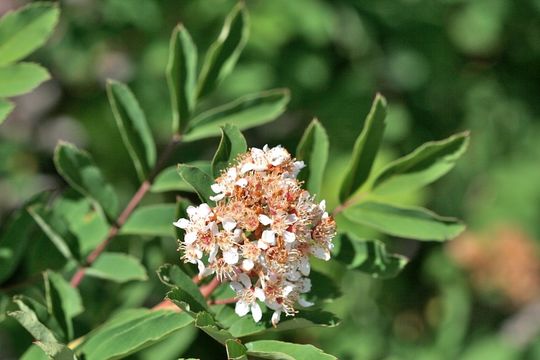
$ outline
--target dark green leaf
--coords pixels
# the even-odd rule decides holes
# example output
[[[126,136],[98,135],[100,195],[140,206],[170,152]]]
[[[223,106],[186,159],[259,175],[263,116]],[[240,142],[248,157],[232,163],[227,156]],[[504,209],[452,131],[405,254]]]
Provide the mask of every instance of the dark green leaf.
[[[96,330],[90,333],[83,344],[76,349],[76,352],[84,354],[86,360],[119,359],[125,357],[164,339],[178,330],[187,326],[193,321],[191,317],[185,313],[180,313],[162,310],[154,311],[143,309],[136,309],[117,316]]]
[[[311,271],[309,276],[312,283],[312,287],[310,292],[306,294],[306,298],[310,301],[317,303],[323,302],[330,301],[341,296],[342,294],[338,284],[336,280],[325,274],[321,272],[315,271]]]
[[[121,230],[121,234],[156,236],[174,237],[175,235],[173,223],[176,220],[175,215],[176,209],[175,204],[160,204],[156,205],[148,205],[137,208],[124,225]]]
[[[247,144],[245,138],[237,127],[233,125],[226,124],[221,128],[222,134],[220,143],[212,161],[212,170],[214,178],[220,176],[222,170],[226,168],[235,160],[238,155],[247,151]]]
[[[345,264],[350,269],[358,270],[369,274],[376,278],[390,278],[394,277],[404,268],[408,261],[406,257],[396,254],[388,253],[385,244],[378,240],[357,240],[353,239],[344,233],[340,240],[340,248],[338,253],[335,257],[335,259]]]
[[[246,352],[247,350],[244,345],[242,345],[239,341],[231,339],[230,339],[225,342],[227,354],[227,358],[230,360],[248,360]]]
[[[297,344],[273,340],[261,340],[247,343],[245,345],[248,351],[248,355],[250,355],[266,359],[300,360],[336,360],[337,358],[331,355],[325,353],[321,350],[311,345],[305,344]]]
[[[306,183],[306,189],[313,194],[319,194],[328,157],[329,145],[328,137],[326,131],[320,122],[315,118],[307,128],[302,137],[296,151],[296,159],[306,161],[306,168],[301,171],[298,178]]]
[[[40,84],[50,78],[48,71],[44,68],[37,64],[31,63],[18,63],[15,64],[0,66],[0,97],[10,97],[24,94],[29,92],[35,88]]]
[[[427,142],[409,154],[388,164],[376,177],[374,182],[372,188],[376,193],[389,193],[406,191],[410,191],[426,185],[436,180],[451,170],[454,166],[456,162],[465,152],[468,144],[469,136],[469,132],[464,132],[440,141]]]
[[[188,31],[180,24],[174,28],[171,38],[169,53],[169,58],[166,72],[172,106],[173,124],[173,133],[177,134],[186,127],[195,104],[197,53],[196,47]]]
[[[100,170],[94,163],[89,154],[66,142],[59,142],[55,150],[54,161],[57,170],[68,183],[76,190],[83,195],[88,197],[93,200],[96,206],[104,211],[109,217],[114,218],[117,212],[118,203],[116,195],[111,185],[106,182]]]
[[[209,311],[206,302],[201,302],[199,297],[197,293],[188,288],[184,289],[176,286],[171,289],[172,290],[167,293],[166,297],[175,304],[183,310],[190,315],[195,318],[199,312]]]
[[[181,177],[178,172],[178,166],[176,165],[167,168],[160,172],[157,176],[152,185],[151,190],[153,192],[180,191],[191,192],[195,190],[184,180]],[[211,163],[207,161],[195,161],[186,164],[198,168],[210,176],[211,174]]]
[[[221,344],[225,344],[227,340],[231,340],[235,338],[226,330],[221,328],[220,328],[211,315],[208,312],[202,311],[197,314],[196,319],[195,325],[217,341],[221,343]]]
[[[198,81],[197,97],[203,97],[211,91],[232,71],[247,41],[249,34],[248,14],[243,3],[239,2],[230,13],[225,20],[223,27],[216,41],[210,47],[205,57],[204,61]]]
[[[168,286],[173,287],[177,287],[181,289],[190,294],[191,297],[202,307],[206,307],[206,301],[200,291],[198,286],[194,283],[190,276],[189,276],[176,265],[164,264],[157,271],[158,276],[161,282]]]
[[[4,123],[3,122],[12,111],[14,108],[14,104],[11,102],[5,99],[0,98],[0,124]]]
[[[192,141],[219,135],[221,126],[228,124],[236,125],[241,130],[261,125],[274,120],[284,112],[287,104],[290,99],[289,91],[285,89],[276,89],[245,96],[234,101],[203,113],[194,118],[189,127],[183,139],[186,141]]]
[[[147,123],[146,117],[134,95],[126,85],[115,81],[109,80],[107,86],[107,91],[113,114],[121,134],[124,143],[132,160],[141,181],[143,181],[147,179],[155,164],[156,160],[156,147],[149,127]]]
[[[343,202],[356,192],[365,182],[369,177],[373,163],[377,154],[382,138],[386,124],[385,122],[386,112],[386,101],[384,97],[379,94],[377,94],[373,103],[370,111],[366,118],[362,131],[356,141],[353,149],[352,156],[348,169],[340,190],[340,200]]]
[[[109,280],[116,282],[121,283],[133,280],[147,280],[146,270],[139,260],[132,256],[121,253],[106,253],[101,254],[92,265],[92,266],[86,269],[86,275]]]
[[[211,199],[210,201],[210,196],[215,195],[211,189],[211,185],[213,184],[213,179],[207,174],[198,168],[185,164],[179,164],[178,167],[178,172],[185,182],[186,181],[196,191],[202,201],[208,203],[211,207],[214,203]]]
[[[415,207],[399,207],[395,205],[373,202],[366,202],[358,204],[346,209],[343,213],[347,219],[353,222],[374,228],[384,233],[395,236],[419,240],[438,241],[443,241],[451,239],[457,236],[464,230],[465,226],[457,219],[448,217],[441,217],[426,209]]]
[[[4,65],[20,59],[26,56],[45,43],[45,42],[52,32],[59,18],[59,10],[57,4],[41,2],[43,3],[36,3],[26,6],[19,10],[11,12],[3,16],[0,20],[0,65]]]

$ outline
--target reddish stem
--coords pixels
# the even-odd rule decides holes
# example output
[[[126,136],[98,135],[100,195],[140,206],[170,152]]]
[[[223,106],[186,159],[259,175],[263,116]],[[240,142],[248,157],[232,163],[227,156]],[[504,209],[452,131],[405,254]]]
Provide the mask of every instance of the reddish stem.
[[[200,288],[200,290],[202,294],[205,298],[208,298],[213,292],[221,283],[217,278],[218,277],[214,277],[210,283]]]
[[[217,299],[213,301],[208,301],[209,305],[214,305],[229,304],[237,302],[239,300],[236,298],[229,298],[225,299]]]

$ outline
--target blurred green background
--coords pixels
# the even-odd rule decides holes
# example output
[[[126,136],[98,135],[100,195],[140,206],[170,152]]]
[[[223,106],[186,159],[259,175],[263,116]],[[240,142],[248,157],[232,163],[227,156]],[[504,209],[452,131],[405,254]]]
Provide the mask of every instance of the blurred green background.
[[[329,307],[344,318],[341,327],[288,333],[284,337],[314,344],[342,359],[540,359],[540,122],[540,0],[272,0],[246,0],[251,17],[251,37],[235,71],[206,102],[208,107],[254,91],[277,87],[290,87],[293,96],[288,112],[277,121],[245,133],[251,146],[282,144],[293,151],[309,120],[317,116],[329,132],[331,152],[323,196],[336,205],[336,190],[353,143],[376,91],[389,99],[389,117],[383,156],[387,160],[408,152],[427,140],[442,139],[459,130],[472,130],[471,148],[454,171],[426,191],[400,199],[403,203],[425,204],[441,214],[461,217],[469,225],[466,235],[444,246],[387,239],[393,249],[413,259],[396,279],[381,281],[359,273],[343,274],[343,269],[323,268],[343,281],[344,295]],[[4,218],[28,197],[44,189],[63,187],[52,163],[52,152],[58,139],[64,139],[90,150],[125,202],[135,190],[138,182],[113,120],[104,89],[105,79],[112,78],[129,83],[141,102],[161,146],[166,143],[170,125],[169,100],[164,73],[171,29],[180,21],[187,27],[202,52],[218,34],[224,17],[236,2],[232,0],[179,1],[167,0],[63,0],[61,21],[49,44],[31,57],[50,69],[53,78],[31,93],[16,99],[17,109],[0,128],[0,220]],[[152,348],[137,358],[177,358],[181,346],[188,357],[217,358],[224,355],[204,334],[186,333],[158,349]],[[144,288],[138,285],[107,285],[103,290],[93,284],[94,297],[105,291],[120,293],[123,299],[100,300],[104,310],[156,302],[164,293],[163,288]],[[151,271],[164,261],[175,261],[174,243],[164,244],[156,239],[137,245]],[[176,162],[212,157],[219,140],[213,139],[181,146],[175,155]],[[9,334],[0,328],[0,347],[16,358],[31,339],[11,324]],[[23,5],[27,1],[0,0],[0,14]],[[104,320],[82,318],[79,329]],[[198,341],[181,343],[198,335]]]

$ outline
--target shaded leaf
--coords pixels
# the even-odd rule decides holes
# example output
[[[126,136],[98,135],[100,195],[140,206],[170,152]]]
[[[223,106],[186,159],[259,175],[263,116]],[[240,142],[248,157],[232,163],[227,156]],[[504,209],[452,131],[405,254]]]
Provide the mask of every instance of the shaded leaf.
[[[213,318],[208,312],[202,311],[197,314],[196,319],[195,325],[217,341],[221,343],[221,344],[225,344],[227,340],[235,339],[230,333],[230,332],[226,330],[219,327]]]
[[[352,195],[363,185],[370,175],[371,169],[379,148],[386,124],[385,122],[386,112],[386,101],[384,97],[379,94],[377,94],[373,103],[370,111],[366,118],[363,128],[354,145],[352,156],[347,172],[340,189],[339,197],[342,202],[346,200]]]
[[[121,230],[121,234],[156,236],[174,237],[175,233],[173,223],[176,219],[175,218],[176,208],[175,204],[157,204],[138,207],[128,219]]]
[[[198,81],[197,97],[203,97],[215,88],[219,82],[232,71],[248,39],[249,33],[248,15],[244,4],[239,2],[228,15],[225,21],[221,31],[216,41],[212,44],[207,52],[203,63]]]
[[[0,19],[0,65],[4,65],[20,59],[26,56],[45,43],[47,39],[51,34],[59,18],[59,10],[57,4],[41,2],[28,5],[16,11],[9,12]]]
[[[181,129],[184,129],[188,123],[195,103],[197,54],[197,49],[188,31],[180,24],[174,28],[170,41],[169,56],[166,73],[172,107],[173,125],[173,133],[180,133]]]
[[[133,162],[140,180],[142,181],[146,180],[155,164],[156,160],[156,147],[149,127],[147,123],[146,117],[134,95],[127,86],[119,82],[109,80],[107,84],[107,92],[113,113],[124,143]]]
[[[105,252],[100,255],[90,267],[86,269],[86,275],[109,280],[116,282],[121,283],[133,280],[139,280],[143,281],[147,279],[146,270],[139,260],[132,256],[121,253],[109,253]]]
[[[468,145],[469,137],[469,132],[464,132],[439,141],[427,142],[409,154],[388,164],[375,178],[372,188],[376,193],[390,193],[395,192],[410,191],[426,185],[436,180],[448,172],[454,167],[456,162],[464,153]]]
[[[186,182],[178,173],[178,166],[177,165],[166,168],[157,175],[152,185],[151,190],[153,192],[180,191],[190,192],[194,192],[193,187]],[[211,174],[211,163],[207,161],[195,161],[186,164],[198,168],[210,176]]]
[[[4,123],[3,122],[8,116],[11,113],[14,108],[14,104],[11,102],[5,99],[0,98],[0,124]]]
[[[326,131],[320,122],[315,118],[305,131],[296,150],[296,159],[305,161],[306,167],[300,173],[298,177],[299,181],[305,181],[306,189],[313,194],[318,194],[320,190],[328,157],[329,145],[328,137]]]
[[[355,223],[360,224],[374,228],[383,233],[395,236],[419,240],[438,241],[443,241],[451,239],[457,236],[464,230],[465,226],[457,219],[448,217],[441,217],[430,211],[419,207],[401,207],[384,203],[370,202],[364,202],[345,209],[343,213],[346,218]]]
[[[212,170],[214,178],[220,176],[222,170],[226,168],[235,160],[238,155],[247,151],[247,144],[245,138],[237,127],[233,125],[227,124],[221,128],[222,135],[220,143],[212,161]]]
[[[207,306],[206,305],[206,301],[200,291],[198,286],[194,283],[191,277],[189,276],[176,265],[164,264],[157,271],[158,276],[161,282],[170,287],[177,287],[184,290],[185,292],[189,293],[194,300],[203,307]]]
[[[0,66],[0,97],[10,97],[24,94],[29,92],[45,81],[50,78],[48,71],[40,65],[33,63],[28,63],[25,62],[21,63]]]
[[[186,141],[192,141],[219,135],[221,126],[228,124],[236,125],[240,131],[242,130],[261,125],[274,120],[284,112],[287,104],[290,99],[289,91],[285,89],[274,89],[242,97],[232,102],[210,110],[199,115],[192,120],[183,138]]]
[[[261,340],[247,343],[245,345],[248,351],[248,355],[250,355],[266,359],[300,360],[336,360],[337,358],[331,355],[325,353],[321,350],[311,345],[305,344],[297,344],[273,340]]]
[[[185,181],[195,190],[199,197],[202,201],[207,203],[212,206],[215,203],[209,197],[215,195],[211,189],[211,185],[213,184],[213,179],[207,174],[200,169],[186,164],[179,164],[178,167],[178,172],[183,179]]]
[[[117,212],[118,202],[115,192],[111,185],[107,183],[98,167],[94,163],[92,159],[88,153],[77,148],[72,144],[65,142],[59,142],[55,150],[54,161],[57,170],[68,183],[73,188],[83,195],[88,197],[93,200],[96,206],[101,209],[110,217],[114,218]]]
[[[206,302],[200,302],[200,299],[196,292],[191,291],[189,288],[181,288],[177,286],[174,287],[167,293],[166,298],[171,301],[191,316],[195,318],[199,312],[209,311]]]
[[[226,340],[225,344],[227,353],[227,358],[230,360],[247,360],[247,350],[244,345],[242,345],[239,341],[231,339],[227,340]]]
[[[188,314],[162,310],[154,311],[143,309],[137,309],[117,315],[99,328],[89,334],[83,344],[76,349],[77,354],[84,354],[86,360],[118,359],[125,357],[164,339],[178,330],[187,326],[194,321]]]

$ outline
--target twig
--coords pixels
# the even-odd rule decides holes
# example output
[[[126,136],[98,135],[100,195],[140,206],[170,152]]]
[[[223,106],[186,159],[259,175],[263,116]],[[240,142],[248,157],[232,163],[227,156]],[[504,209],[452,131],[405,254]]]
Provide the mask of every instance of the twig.
[[[217,278],[218,277],[214,277],[211,282],[204,286],[200,288],[200,290],[202,294],[205,298],[208,298],[213,292],[221,283]]]
[[[208,302],[209,305],[214,305],[229,304],[234,303],[238,301],[238,299],[233,297],[233,298],[222,299],[218,299],[211,301]]]
[[[111,227],[106,237],[86,258],[86,266],[78,269],[71,279],[70,283],[72,287],[77,287],[85,276],[86,267],[92,264],[101,254],[106,248],[110,242],[117,234],[144,197],[150,189],[154,179],[166,162],[181,139],[179,135],[175,135],[164,150],[151,173],[148,179],[143,182],[137,191],[133,196],[116,221]]]

